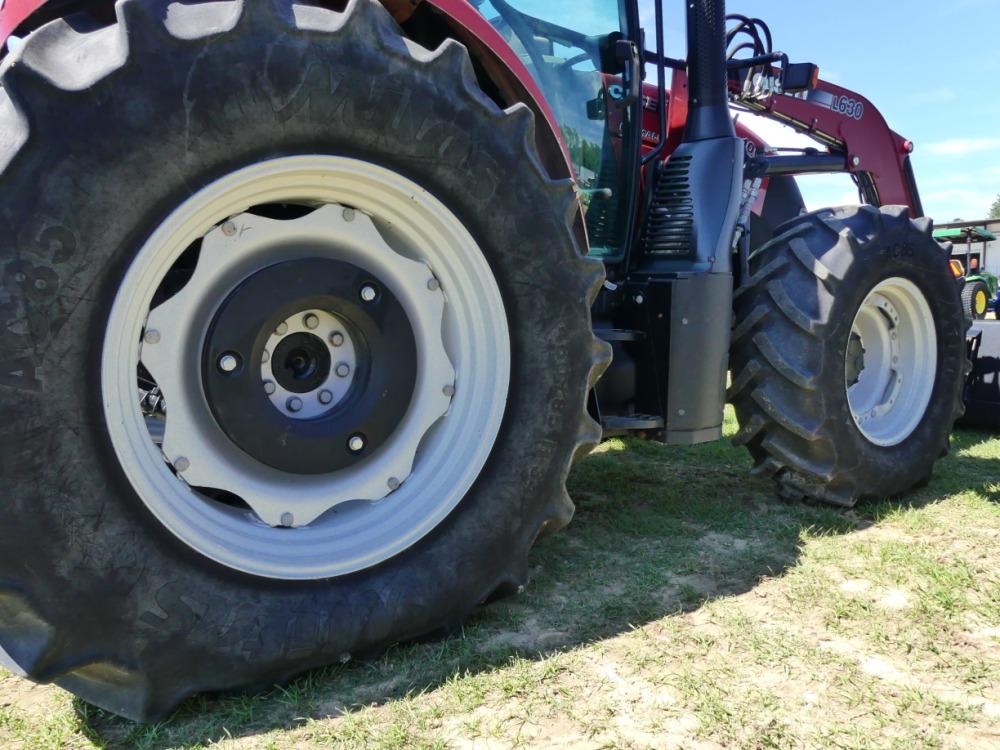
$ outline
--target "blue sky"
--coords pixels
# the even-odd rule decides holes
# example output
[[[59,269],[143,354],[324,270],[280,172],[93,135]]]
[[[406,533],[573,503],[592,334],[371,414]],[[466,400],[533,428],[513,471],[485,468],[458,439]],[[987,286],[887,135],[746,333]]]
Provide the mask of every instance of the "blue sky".
[[[768,23],[775,38],[775,47],[789,54],[791,59],[818,63],[822,77],[867,96],[882,112],[892,128],[915,142],[914,166],[926,213],[940,222],[961,218],[971,220],[985,217],[1000,188],[1000,0],[838,0],[834,3],[796,2],[789,0],[729,0],[726,10],[760,17]],[[812,177],[801,180],[810,207],[857,201],[845,177]],[[677,0],[665,0],[668,51],[683,55],[683,4]],[[773,126],[763,136],[788,142],[773,145],[795,145],[795,136],[788,137]]]

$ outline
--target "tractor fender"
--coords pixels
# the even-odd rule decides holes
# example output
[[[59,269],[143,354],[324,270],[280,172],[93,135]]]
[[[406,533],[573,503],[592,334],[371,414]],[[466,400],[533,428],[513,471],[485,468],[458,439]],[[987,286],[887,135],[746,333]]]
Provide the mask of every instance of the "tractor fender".
[[[507,42],[467,0],[379,0],[403,27],[418,13],[429,13],[438,18],[447,37],[455,38],[468,48],[471,56],[499,93],[504,107],[522,102],[535,113],[535,140],[543,163],[553,178],[574,178],[574,172],[567,147],[550,106],[530,73]],[[5,45],[11,35],[23,35],[54,18],[85,10],[105,15],[114,13],[114,0],[8,0],[0,6],[0,45]],[[324,0],[324,4],[343,5],[342,0]]]

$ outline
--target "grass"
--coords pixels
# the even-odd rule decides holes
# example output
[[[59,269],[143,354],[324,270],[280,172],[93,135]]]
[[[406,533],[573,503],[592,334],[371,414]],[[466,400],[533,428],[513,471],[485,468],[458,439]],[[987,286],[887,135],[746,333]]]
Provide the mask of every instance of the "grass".
[[[725,442],[683,449],[636,441],[610,440],[574,471],[570,488],[579,509],[571,527],[539,544],[531,557],[531,585],[523,595],[484,608],[455,639],[393,648],[376,661],[332,666],[260,695],[192,698],[162,725],[137,726],[76,701],[57,689],[0,675],[0,746],[7,748],[372,748],[376,749],[550,747],[639,748],[990,748],[1000,746],[1000,438],[960,431],[930,485],[902,501],[868,504],[847,512],[781,502],[768,483],[747,477],[748,457]]]

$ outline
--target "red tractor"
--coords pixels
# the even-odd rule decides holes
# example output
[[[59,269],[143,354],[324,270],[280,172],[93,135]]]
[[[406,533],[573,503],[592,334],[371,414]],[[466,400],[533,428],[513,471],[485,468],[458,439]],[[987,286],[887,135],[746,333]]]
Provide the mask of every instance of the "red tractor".
[[[688,58],[668,58],[664,49],[662,0],[649,3],[657,24],[646,45],[637,0],[312,0],[119,0],[7,0],[0,13],[6,52],[0,71],[0,312],[0,439],[4,494],[0,520],[0,643],[8,667],[136,720],[162,717],[189,693],[274,683],[306,669],[456,626],[479,603],[527,584],[527,554],[534,540],[567,524],[574,510],[564,484],[573,461],[607,434],[639,434],[673,444],[719,439],[727,393],[758,475],[772,476],[784,495],[842,504],[903,493],[929,476],[960,408],[966,327],[958,286],[922,212],[908,156],[911,148],[864,97],[818,79],[816,67],[776,52],[763,21],[725,14],[723,0],[687,2]],[[841,171],[855,178],[864,205],[805,212],[795,175]],[[773,151],[733,118],[733,109],[753,110],[816,138],[817,149]]]

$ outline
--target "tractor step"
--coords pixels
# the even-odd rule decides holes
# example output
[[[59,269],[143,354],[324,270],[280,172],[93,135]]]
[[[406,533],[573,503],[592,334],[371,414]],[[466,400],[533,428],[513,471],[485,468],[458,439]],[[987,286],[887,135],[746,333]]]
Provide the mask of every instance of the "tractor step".
[[[655,431],[664,429],[664,420],[661,416],[645,415],[632,415],[628,416],[608,416],[601,419],[604,438],[623,435],[638,432]]]
[[[595,335],[605,341],[610,342],[622,342],[641,341],[645,339],[646,335],[644,331],[624,329],[599,328],[594,330]]]

